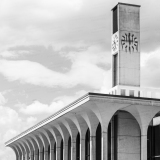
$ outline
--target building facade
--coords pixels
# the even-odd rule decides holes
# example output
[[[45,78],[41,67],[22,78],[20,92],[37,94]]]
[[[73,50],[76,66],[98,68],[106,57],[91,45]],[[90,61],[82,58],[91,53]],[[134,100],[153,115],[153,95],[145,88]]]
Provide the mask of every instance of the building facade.
[[[6,146],[11,147],[16,155],[16,160],[129,160],[160,160],[160,102],[159,95],[156,90],[140,88],[140,7],[141,6],[121,3],[118,3],[112,10],[112,85],[112,89],[107,92],[109,94],[89,93],[80,98],[51,116],[6,142]]]

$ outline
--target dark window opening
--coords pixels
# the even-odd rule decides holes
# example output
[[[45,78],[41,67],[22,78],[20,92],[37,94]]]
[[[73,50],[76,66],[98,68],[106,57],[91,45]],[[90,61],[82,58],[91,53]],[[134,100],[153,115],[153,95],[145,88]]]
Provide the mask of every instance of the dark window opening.
[[[118,54],[115,54],[113,57],[113,87],[117,85],[118,83]]]
[[[44,160],[44,148],[43,146],[42,153],[42,160]]]
[[[63,160],[63,140],[61,140],[61,141],[60,154],[60,160]]]
[[[48,147],[48,160],[50,160],[50,144]]]
[[[147,139],[147,160],[160,160],[160,125],[157,125],[155,126],[151,124],[148,128]]]
[[[102,135],[101,130],[101,124],[99,123],[97,127],[96,134],[96,160],[101,160],[101,133]]]
[[[90,160],[90,134],[89,127],[86,133],[85,140],[85,160]]]
[[[71,137],[69,137],[68,142],[68,160],[71,160]]]
[[[114,125],[113,123],[114,127],[114,160],[117,160],[117,151],[118,151],[117,147],[117,143],[118,129],[118,117],[116,114],[114,117]]]
[[[116,6],[113,10],[113,34],[118,31],[118,19],[117,16],[118,18],[117,13],[117,8]]]
[[[39,160],[39,156],[40,156],[39,152],[39,148],[37,151],[37,160]]]
[[[129,92],[129,96],[134,97],[134,90],[130,90]]]
[[[121,95],[124,96],[126,95],[125,90],[126,89],[121,89]]]
[[[56,142],[54,145],[54,160],[56,160]]]
[[[107,136],[108,140],[108,160],[115,159],[113,160],[117,160],[117,151],[118,151],[117,147],[117,143],[118,129],[118,116],[116,115],[114,115],[111,120],[108,126],[108,130],[107,134],[108,132],[108,138]]]
[[[76,139],[76,160],[80,160],[80,134],[78,132]]]
[[[108,160],[111,160],[111,123],[110,121],[108,128]]]

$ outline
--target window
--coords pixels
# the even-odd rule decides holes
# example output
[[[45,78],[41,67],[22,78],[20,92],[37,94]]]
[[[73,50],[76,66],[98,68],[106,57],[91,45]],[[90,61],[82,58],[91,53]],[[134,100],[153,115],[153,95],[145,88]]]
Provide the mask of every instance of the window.
[[[118,18],[117,13],[117,8],[116,6],[113,10],[113,34],[118,31],[118,23],[117,16]]]
[[[129,92],[129,96],[134,97],[134,90],[130,90]]]
[[[125,89],[121,89],[121,95],[123,96],[127,95],[125,93]]]

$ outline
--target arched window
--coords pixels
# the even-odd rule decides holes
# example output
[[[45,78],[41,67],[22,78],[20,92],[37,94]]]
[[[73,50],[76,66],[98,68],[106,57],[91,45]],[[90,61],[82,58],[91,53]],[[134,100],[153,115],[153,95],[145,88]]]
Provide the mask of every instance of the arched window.
[[[78,132],[76,139],[76,160],[80,160],[80,134]]]
[[[68,160],[71,160],[71,137],[69,137],[68,142]]]
[[[50,144],[48,147],[48,160],[50,160]]]
[[[90,160],[90,134],[89,127],[86,133],[85,140],[85,160]]]
[[[56,143],[55,141],[54,148],[54,160],[56,160]]]
[[[61,142],[60,155],[60,160],[63,160],[63,140],[62,138]]]
[[[97,127],[96,134],[96,160],[101,160],[101,124],[99,123]]]

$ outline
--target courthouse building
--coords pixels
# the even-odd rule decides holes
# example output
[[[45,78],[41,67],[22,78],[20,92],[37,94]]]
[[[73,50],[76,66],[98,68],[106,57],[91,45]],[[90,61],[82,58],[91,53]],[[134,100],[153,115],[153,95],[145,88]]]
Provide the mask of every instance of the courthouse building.
[[[16,157],[16,160],[148,160],[160,160],[160,96],[155,89],[140,88],[140,6],[129,4],[119,3],[111,10],[112,14],[112,64],[112,87],[107,94],[93,93],[89,93],[85,95],[51,116],[6,142],[6,146],[11,147],[15,153]]]

